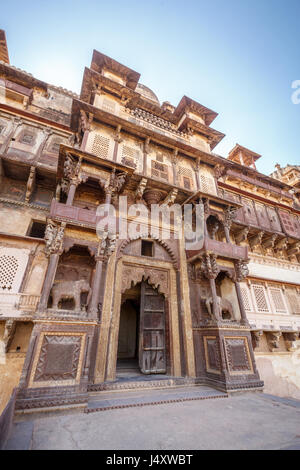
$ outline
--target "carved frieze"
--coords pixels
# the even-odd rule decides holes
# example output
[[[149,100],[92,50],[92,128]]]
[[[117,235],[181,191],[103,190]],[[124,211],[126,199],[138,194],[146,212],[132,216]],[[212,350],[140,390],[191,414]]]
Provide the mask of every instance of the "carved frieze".
[[[137,284],[142,281],[148,281],[149,284],[155,288],[157,288],[159,292],[167,296],[169,292],[169,287],[168,274],[166,271],[157,269],[151,267],[147,267],[133,266],[125,265],[123,269],[122,284],[122,293],[129,289],[133,286]]]

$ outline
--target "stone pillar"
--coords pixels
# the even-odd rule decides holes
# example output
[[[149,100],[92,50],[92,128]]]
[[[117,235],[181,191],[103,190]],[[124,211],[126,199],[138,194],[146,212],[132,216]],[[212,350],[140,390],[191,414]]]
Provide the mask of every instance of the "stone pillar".
[[[178,159],[178,149],[174,149],[173,152],[171,159],[172,163],[173,171],[173,183],[174,185],[178,185],[177,171]]]
[[[60,254],[59,256],[59,254],[57,253],[51,254],[49,258],[49,262],[43,286],[39,305],[38,309],[39,311],[43,311],[47,308],[48,300],[50,293],[54,280],[58,263]]]
[[[45,310],[47,307],[48,300],[55,276],[60,254],[62,253],[62,246],[64,234],[66,223],[61,223],[60,227],[57,223],[56,223],[49,219],[45,232],[45,239],[46,243],[45,250],[46,256],[50,257],[49,258],[49,262],[43,286],[40,300],[38,310],[41,311]]]
[[[214,277],[210,277],[209,279],[210,287],[212,295],[213,311],[214,317],[218,320],[220,316],[220,314],[218,304],[217,294],[216,290],[215,279]]]
[[[118,125],[115,134],[114,139],[115,143],[113,153],[113,161],[115,162],[117,161],[118,149],[119,145],[122,141],[121,134],[121,127],[122,126]]]
[[[96,268],[92,289],[92,294],[90,303],[89,308],[89,316],[94,319],[97,319],[99,310],[98,308],[100,297],[100,293],[101,283],[103,268],[104,257],[102,256],[96,256]]]
[[[216,320],[220,320],[220,314],[218,302],[218,296],[217,296],[215,280],[219,272],[219,268],[218,268],[215,255],[206,253],[203,257],[201,266],[201,270],[204,275],[209,281],[212,298],[213,314]]]
[[[70,184],[67,198],[66,205],[70,205],[70,207],[73,203],[73,202],[75,195],[76,189],[79,183],[79,181],[75,180],[71,180]]]
[[[239,282],[240,282],[246,278],[249,273],[249,268],[248,270],[247,262],[243,260],[240,260],[235,262],[235,276],[234,281],[240,310],[241,316],[241,323],[245,325],[249,324],[246,314],[243,301],[241,290]]]
[[[196,181],[196,185],[198,192],[201,188],[200,180],[199,176],[200,162],[201,161],[198,157],[194,163],[193,168],[195,173]]]
[[[144,145],[143,154],[143,175],[146,176],[147,176],[147,162],[148,154],[150,150],[149,148],[150,138],[146,138]]]
[[[231,206],[229,206],[225,209],[224,214],[224,228],[226,240],[227,243],[231,243],[230,238],[230,230],[232,223],[232,222],[236,215],[236,208]]]

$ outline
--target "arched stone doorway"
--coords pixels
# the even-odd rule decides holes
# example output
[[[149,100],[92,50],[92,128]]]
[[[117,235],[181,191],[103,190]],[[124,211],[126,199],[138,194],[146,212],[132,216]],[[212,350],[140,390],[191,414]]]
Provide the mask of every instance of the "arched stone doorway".
[[[168,371],[168,332],[166,313],[166,303],[164,295],[160,293],[146,281],[143,280],[125,291],[122,295],[120,315],[117,361],[117,376],[123,372],[147,374],[166,374]]]

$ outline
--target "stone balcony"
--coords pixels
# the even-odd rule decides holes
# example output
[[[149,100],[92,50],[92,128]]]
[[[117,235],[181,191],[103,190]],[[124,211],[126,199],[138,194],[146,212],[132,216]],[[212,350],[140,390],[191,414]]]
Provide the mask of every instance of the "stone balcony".
[[[25,313],[31,314],[35,312],[40,298],[40,296],[35,294],[25,293],[5,293],[1,292],[0,295],[0,317],[11,317],[20,316]]]
[[[60,203],[55,200],[53,200],[51,204],[50,213],[50,217],[64,220],[66,219],[70,220],[79,224],[89,225],[95,227],[97,220],[96,212],[91,210],[79,208],[79,207],[63,204],[65,203]]]
[[[206,252],[210,252],[215,254],[218,256],[231,259],[239,260],[248,258],[248,246],[240,246],[229,243],[217,241],[206,237],[203,246],[201,250],[187,250],[187,258],[189,259],[202,254]]]

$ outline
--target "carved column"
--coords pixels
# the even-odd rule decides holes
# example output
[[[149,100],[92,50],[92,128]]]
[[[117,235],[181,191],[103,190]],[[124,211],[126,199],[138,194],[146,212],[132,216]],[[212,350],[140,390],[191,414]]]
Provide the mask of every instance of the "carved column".
[[[199,176],[200,164],[201,160],[198,157],[194,163],[193,168],[195,173],[196,181],[197,190],[199,191],[201,189],[201,185]]]
[[[216,320],[220,320],[220,314],[217,295],[216,288],[215,280],[219,272],[219,268],[218,268],[216,260],[216,256],[212,254],[205,254],[202,260],[201,269],[205,277],[209,280],[212,297],[213,314]]]
[[[67,154],[64,164],[64,178],[62,186],[63,190],[67,193],[67,200],[66,205],[72,205],[74,198],[77,186],[83,181],[79,176],[81,165],[82,157],[77,161],[69,154]]]
[[[99,243],[98,247],[98,251],[96,257],[96,269],[94,278],[93,283],[92,291],[92,295],[89,307],[89,313],[92,318],[97,319],[100,312],[99,303],[101,290],[100,292],[102,281],[103,265],[108,259],[115,249],[116,243],[116,234],[110,234],[104,231],[102,239]]]
[[[226,240],[227,243],[231,243],[230,238],[230,229],[233,221],[236,215],[236,208],[231,206],[229,206],[225,209],[224,214],[224,228]]]
[[[39,305],[38,310],[41,311],[45,310],[47,307],[48,300],[55,276],[60,254],[62,253],[62,246],[65,227],[67,223],[63,223],[59,226],[51,220],[49,220],[45,232],[45,239],[46,243],[45,250],[46,256],[49,257],[49,262],[43,286]]]
[[[121,137],[121,125],[118,125],[115,133],[114,138],[115,143],[113,153],[113,161],[117,162],[118,149],[119,145],[122,141],[123,140]]]
[[[143,156],[143,175],[146,176],[147,176],[147,161],[148,155],[150,151],[150,145],[149,147],[150,141],[150,137],[146,138],[144,145]]]
[[[79,184],[80,184],[80,180],[77,178],[73,178],[70,182],[67,199],[66,204],[67,205],[72,205],[74,200],[76,189]]]
[[[31,165],[30,172],[27,182],[26,193],[25,198],[25,202],[29,202],[35,187],[36,171],[36,167]]]
[[[244,306],[241,290],[239,282],[240,282],[245,279],[248,275],[249,274],[249,270],[246,261],[245,261],[240,260],[235,263],[235,272],[234,282],[237,296],[241,315],[241,323],[245,325],[249,324]]]
[[[178,185],[177,169],[178,161],[178,149],[174,149],[173,152],[171,159],[173,170],[173,183],[174,185]]]

